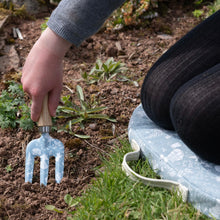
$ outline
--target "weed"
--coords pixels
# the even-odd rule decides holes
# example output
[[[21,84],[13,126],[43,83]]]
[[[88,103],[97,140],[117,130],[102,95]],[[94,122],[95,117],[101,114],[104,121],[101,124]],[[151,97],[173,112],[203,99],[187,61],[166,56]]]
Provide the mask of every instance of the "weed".
[[[20,7],[17,5],[13,3],[13,1],[8,0],[6,1],[1,1],[0,6],[1,9],[5,9],[12,17],[17,18],[30,20],[34,20],[35,18],[35,17],[29,14],[26,9],[25,5],[23,5]]]
[[[72,131],[72,125],[79,123],[81,128],[85,128],[84,127],[83,123],[91,119],[101,119],[108,120],[112,122],[116,122],[116,120],[111,118],[105,114],[98,114],[98,112],[100,112],[106,109],[106,107],[97,107],[92,105],[85,101],[83,90],[79,85],[76,85],[76,90],[80,105],[78,105],[70,100],[70,95],[65,96],[61,98],[64,105],[62,106],[58,106],[58,114],[57,118],[62,118],[67,119],[69,120],[67,124],[61,129],[58,131],[64,131],[74,135],[81,138],[87,138],[90,136],[86,136],[75,134]]]
[[[34,17],[29,14],[26,10],[25,5],[21,6],[20,8],[16,9],[12,9],[13,13],[14,16],[19,18],[24,19],[34,20]]]
[[[203,2],[203,0],[197,0],[193,3],[197,6],[198,6],[202,4]]]
[[[47,27],[47,23],[49,19],[49,17],[46,17],[44,21],[41,25],[41,30],[43,33],[44,29],[45,31]]]
[[[96,83],[100,81],[110,81],[114,78],[120,73],[122,73],[126,71],[127,69],[124,64],[119,61],[114,61],[114,58],[112,57],[107,60],[107,61],[103,63],[100,59],[97,60],[95,65],[91,70],[89,74],[85,73],[81,74],[84,80],[85,80],[90,84]]]
[[[11,172],[12,170],[13,172],[13,167],[12,169],[11,164],[7,165],[5,168],[7,173]]]
[[[13,81],[8,81],[9,85],[7,89],[2,91],[1,95],[0,96],[0,127],[4,129],[5,128],[14,128],[18,126],[23,129],[27,130],[33,128],[34,124],[30,117],[30,110],[28,106],[26,105],[24,91],[23,93],[22,85],[18,83]]]
[[[220,0],[217,0],[213,2],[208,5],[207,8],[209,10],[205,11],[204,9],[196,9],[193,11],[193,15],[197,18],[200,18],[204,19],[210,16],[219,10],[220,10]],[[200,6],[203,2],[203,0],[199,0],[194,3],[196,6]]]
[[[204,14],[204,11],[199,9],[195,10],[193,12],[194,17],[199,18]]]
[[[209,8],[208,15],[206,16],[209,16],[213,14],[219,10],[220,10],[220,0],[217,0],[215,1],[207,7]]]
[[[153,0],[135,0],[133,1],[127,0],[120,8],[116,10],[106,23],[106,28],[109,29],[120,29],[121,27],[135,25],[135,26],[140,25],[147,24],[149,23],[149,19],[151,19],[157,16],[157,13],[153,12],[154,8],[158,8],[158,2],[157,0],[151,1]]]
[[[54,211],[58,213],[63,213],[64,211],[56,208],[55,206],[51,205],[46,205],[45,208],[50,211]]]

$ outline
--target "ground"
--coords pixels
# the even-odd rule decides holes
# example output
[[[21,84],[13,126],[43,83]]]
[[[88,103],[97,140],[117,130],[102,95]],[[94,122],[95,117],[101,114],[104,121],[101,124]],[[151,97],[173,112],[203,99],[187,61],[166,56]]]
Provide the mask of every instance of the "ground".
[[[134,27],[110,32],[101,31],[84,42],[79,48],[71,47],[64,59],[64,80],[63,95],[70,94],[71,89],[74,94],[76,85],[80,85],[83,89],[87,99],[94,98],[98,101],[99,105],[109,107],[104,113],[115,118],[118,122],[114,123],[103,120],[95,120],[86,122],[84,130],[74,127],[77,132],[83,134],[89,135],[92,137],[85,140],[77,138],[69,134],[52,131],[51,136],[60,140],[65,146],[65,171],[64,176],[60,184],[56,184],[54,180],[54,160],[51,160],[50,165],[49,178],[47,187],[39,187],[39,160],[36,160],[33,180],[33,184],[28,183],[24,183],[25,159],[25,150],[27,145],[30,141],[40,136],[37,127],[30,131],[26,131],[19,129],[0,129],[1,138],[0,143],[0,219],[53,219],[57,214],[46,210],[44,205],[51,204],[59,208],[65,208],[64,196],[68,193],[74,197],[79,196],[88,186],[91,180],[95,175],[94,168],[101,164],[100,154],[105,156],[107,152],[113,151],[113,145],[116,143],[117,137],[126,137],[126,135],[129,119],[133,111],[140,103],[140,91],[143,80],[149,69],[158,58],[172,45],[182,36],[199,22],[196,18],[192,16],[192,12],[188,9],[184,8],[180,4],[169,8],[165,14],[154,19],[151,22],[147,27],[137,28]],[[44,17],[48,16],[48,13],[34,20],[22,20],[9,22],[4,29],[4,33],[2,38],[5,43],[12,35],[12,27],[19,28],[24,38],[23,40],[16,39],[13,45],[15,56],[12,60],[15,62],[18,56],[16,70],[20,70],[30,49],[41,33],[40,25],[44,22]],[[114,57],[115,60],[125,63],[128,70],[125,74],[131,81],[124,82],[118,81],[106,82],[102,82],[97,85],[90,85],[83,81],[80,73],[85,71],[89,72],[98,58],[105,62],[110,57]],[[13,72],[11,64],[6,63],[1,75],[1,83],[9,72]],[[7,165],[11,165],[12,171],[6,171]],[[132,81],[138,81],[138,86],[133,83]],[[0,87],[4,88],[3,82]]]

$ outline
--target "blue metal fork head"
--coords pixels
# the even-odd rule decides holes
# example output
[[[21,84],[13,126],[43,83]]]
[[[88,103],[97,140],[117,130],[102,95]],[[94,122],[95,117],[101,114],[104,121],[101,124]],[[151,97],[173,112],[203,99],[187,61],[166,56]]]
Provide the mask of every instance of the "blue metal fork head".
[[[55,156],[55,179],[57,183],[60,183],[63,176],[64,170],[64,146],[62,142],[57,139],[50,137],[49,133],[43,133],[40,138],[31,141],[27,146],[26,151],[25,172],[25,182],[29,182],[32,183],[33,174],[34,166],[34,160],[36,156],[40,157],[40,184],[47,185],[48,176],[49,164],[49,158],[53,156],[54,158]]]

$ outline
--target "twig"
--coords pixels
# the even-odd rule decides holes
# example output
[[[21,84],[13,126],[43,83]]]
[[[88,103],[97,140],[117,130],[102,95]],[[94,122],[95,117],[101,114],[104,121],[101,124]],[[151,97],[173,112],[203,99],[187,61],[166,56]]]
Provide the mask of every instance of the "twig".
[[[17,28],[15,28],[15,30],[17,34],[19,39],[22,40],[23,40],[23,37],[19,29]]]
[[[68,89],[73,95],[74,93],[75,92],[66,85],[63,86]]]
[[[122,48],[120,42],[119,41],[115,43],[116,47],[117,47],[118,51],[122,51]]]
[[[94,145],[93,145],[87,141],[85,140],[84,140],[87,144],[94,148],[95,148],[100,151],[101,151],[110,156],[110,154],[109,154],[105,151],[98,147]]]
[[[128,134],[127,130],[125,133],[109,141],[108,140],[108,144],[114,144],[118,139],[122,139],[126,137]]]
[[[4,204],[4,208],[10,220],[10,216],[7,209],[5,205]]]

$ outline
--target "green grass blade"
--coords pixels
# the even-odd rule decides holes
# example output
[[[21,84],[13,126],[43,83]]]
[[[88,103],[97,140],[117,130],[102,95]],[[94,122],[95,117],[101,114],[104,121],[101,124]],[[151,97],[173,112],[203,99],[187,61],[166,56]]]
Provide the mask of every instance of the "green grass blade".
[[[80,117],[76,119],[73,119],[70,121],[72,125],[75,124],[82,122],[84,119],[81,117]]]
[[[74,136],[75,136],[82,139],[89,139],[91,137],[88,135],[84,135],[78,134],[74,134]]]
[[[84,101],[84,97],[82,87],[78,85],[77,84],[76,89],[79,99]]]
[[[104,114],[88,114],[88,118],[91,119],[103,119],[113,122],[118,122],[116,120],[111,118],[108,116]]]
[[[99,112],[104,110],[108,108],[106,107],[96,107],[98,108],[88,109],[87,108],[87,112],[88,114],[93,113]]]

